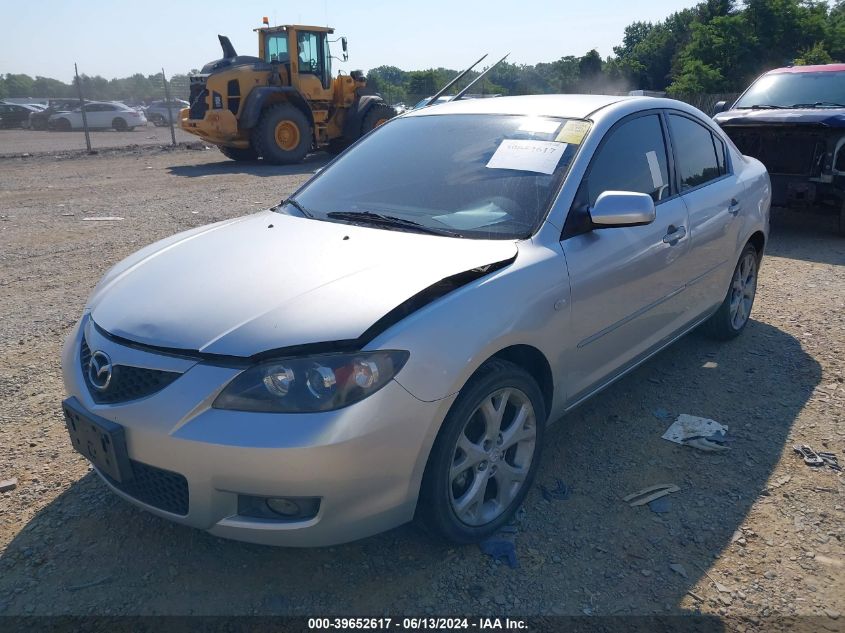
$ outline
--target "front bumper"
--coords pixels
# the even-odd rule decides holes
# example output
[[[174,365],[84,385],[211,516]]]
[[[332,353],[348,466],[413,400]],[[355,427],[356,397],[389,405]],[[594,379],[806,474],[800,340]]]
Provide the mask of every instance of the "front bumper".
[[[66,340],[62,360],[66,390],[84,409],[123,426],[130,460],[182,475],[187,481],[189,501],[185,516],[143,503],[103,478],[117,494],[157,515],[228,538],[271,545],[322,546],[359,539],[397,526],[413,518],[422,473],[435,434],[453,398],[422,403],[394,381],[372,396],[352,406],[332,412],[290,415],[227,411],[210,408],[218,392],[241,370],[178,357],[160,355],[119,344],[104,335],[85,317]],[[79,355],[83,331],[90,349],[106,351],[115,363],[183,373],[164,389],[144,398],[113,405],[95,403],[83,376]],[[305,520],[268,520],[238,515],[238,495],[277,497],[320,497],[318,515]]]
[[[207,109],[201,119],[190,119],[190,109],[186,108],[180,111],[179,124],[184,131],[198,136],[209,143],[245,149],[249,147],[249,139],[239,131],[237,118],[227,109]]]

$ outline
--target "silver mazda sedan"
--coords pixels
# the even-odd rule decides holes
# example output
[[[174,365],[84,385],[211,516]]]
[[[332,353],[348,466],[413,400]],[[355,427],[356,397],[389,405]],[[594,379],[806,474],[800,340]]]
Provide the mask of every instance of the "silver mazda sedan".
[[[64,348],[65,414],[71,441],[116,493],[152,513],[229,538],[275,545],[315,546],[354,540],[417,519],[438,535],[457,542],[482,540],[508,522],[525,497],[538,470],[546,426],[698,325],[720,340],[738,336],[749,320],[769,224],[770,182],[762,163],[740,154],[723,132],[699,111],[678,101],[641,97],[555,95],[460,101],[414,111],[390,121],[359,141],[278,206],[266,211],[188,231],[147,247],[112,268],[96,287]]]

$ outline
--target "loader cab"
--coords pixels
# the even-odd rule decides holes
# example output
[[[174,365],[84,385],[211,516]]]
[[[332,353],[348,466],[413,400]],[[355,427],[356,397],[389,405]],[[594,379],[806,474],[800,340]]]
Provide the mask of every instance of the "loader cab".
[[[331,57],[328,38],[334,29],[322,27],[289,25],[285,26],[257,29],[259,36],[259,53],[264,60],[270,63],[277,63],[285,67],[292,86],[296,88],[310,100],[330,100],[332,95],[332,80]]]

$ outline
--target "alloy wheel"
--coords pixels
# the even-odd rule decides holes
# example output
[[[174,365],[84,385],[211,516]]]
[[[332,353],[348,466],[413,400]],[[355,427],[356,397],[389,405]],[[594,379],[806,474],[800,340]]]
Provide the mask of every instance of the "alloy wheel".
[[[757,260],[754,253],[748,252],[743,256],[734,273],[731,290],[730,309],[731,324],[734,329],[738,330],[742,328],[749,318],[756,291],[757,275]]]
[[[456,441],[449,476],[449,498],[452,509],[460,521],[471,526],[481,526],[494,521],[506,511],[521,490],[528,475],[535,450],[537,427],[535,411],[528,396],[517,388],[504,388],[496,391],[486,397],[468,418]]]

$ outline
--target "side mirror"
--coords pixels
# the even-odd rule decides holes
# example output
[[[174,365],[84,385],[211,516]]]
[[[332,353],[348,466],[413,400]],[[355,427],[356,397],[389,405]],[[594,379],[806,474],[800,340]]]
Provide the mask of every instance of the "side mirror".
[[[654,202],[650,195],[642,193],[615,191],[604,191],[598,198],[595,204],[589,211],[594,228],[605,228],[646,225],[654,221],[656,217]]]
[[[348,44],[347,39],[344,35],[341,39],[343,54],[344,61],[348,61]]]
[[[716,102],[713,108],[713,115],[719,114],[720,113],[726,110],[727,105],[727,101],[719,101],[717,102]]]

